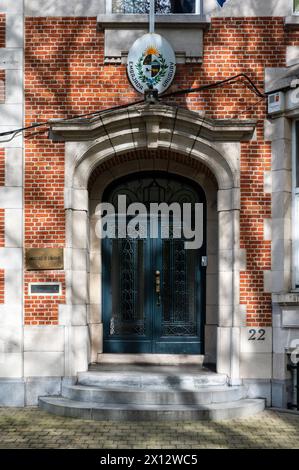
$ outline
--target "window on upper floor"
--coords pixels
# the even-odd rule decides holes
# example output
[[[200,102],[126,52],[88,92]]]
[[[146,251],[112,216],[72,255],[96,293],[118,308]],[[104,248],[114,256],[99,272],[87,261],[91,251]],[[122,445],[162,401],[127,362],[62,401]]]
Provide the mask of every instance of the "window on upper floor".
[[[299,0],[294,0],[293,9],[294,13],[299,14]]]
[[[200,13],[201,8],[200,7],[202,0],[155,0],[155,8],[157,14],[189,14]],[[122,14],[147,14],[149,11],[150,0],[107,0],[107,13]]]

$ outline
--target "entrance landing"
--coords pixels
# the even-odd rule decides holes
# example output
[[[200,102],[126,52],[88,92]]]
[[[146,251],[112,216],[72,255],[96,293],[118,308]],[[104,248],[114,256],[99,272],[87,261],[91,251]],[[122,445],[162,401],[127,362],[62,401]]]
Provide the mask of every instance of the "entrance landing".
[[[64,381],[61,397],[40,397],[39,404],[42,409],[57,415],[96,420],[143,421],[167,421],[218,420],[244,417],[254,414],[263,410],[265,406],[265,399],[247,399],[247,389],[243,386],[232,387],[228,385],[227,376],[194,366],[184,366],[178,367],[168,366],[108,365],[97,365],[89,371],[79,373],[75,382]]]

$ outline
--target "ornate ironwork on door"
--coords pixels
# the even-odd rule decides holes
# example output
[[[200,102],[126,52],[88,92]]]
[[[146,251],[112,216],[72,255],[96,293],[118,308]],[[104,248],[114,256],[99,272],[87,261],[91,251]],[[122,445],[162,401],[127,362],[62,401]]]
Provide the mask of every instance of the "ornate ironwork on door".
[[[151,353],[197,354],[203,352],[204,293],[205,289],[205,269],[201,265],[201,257],[205,255],[205,242],[200,250],[185,250],[185,238],[173,238],[171,226],[167,237],[150,238],[150,229],[147,230],[148,238],[135,238],[104,239],[102,244],[103,260],[103,289],[104,352]],[[202,189],[194,185],[188,180],[179,178],[172,175],[157,173],[142,173],[119,181],[107,188],[104,194],[104,200],[117,206],[118,196],[126,195],[127,203],[140,202],[147,206],[153,202],[160,203],[165,202],[169,204],[176,202],[180,204],[201,202],[205,204],[205,196]],[[160,235],[163,228],[163,220],[159,220]],[[151,223],[148,218],[146,224]]]

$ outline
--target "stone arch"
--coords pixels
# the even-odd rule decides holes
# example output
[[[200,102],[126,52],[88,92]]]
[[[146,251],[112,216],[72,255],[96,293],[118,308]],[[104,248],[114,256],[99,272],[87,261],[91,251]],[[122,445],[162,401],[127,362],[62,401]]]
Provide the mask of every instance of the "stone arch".
[[[195,112],[162,105],[145,105],[106,113],[89,120],[65,121],[52,124],[51,133],[53,140],[66,140],[65,204],[67,224],[67,241],[66,258],[67,280],[67,302],[71,307],[69,312],[80,311],[83,324],[85,319],[85,335],[93,345],[93,337],[100,333],[94,328],[88,330],[87,325],[94,314],[91,306],[99,304],[99,299],[94,299],[94,285],[97,281],[96,274],[89,270],[89,265],[93,267],[100,264],[99,253],[91,253],[88,232],[89,218],[95,206],[89,206],[89,181],[97,167],[111,175],[110,179],[117,176],[125,164],[127,174],[136,170],[136,155],[143,152],[142,163],[153,167],[158,163],[163,166],[168,162],[172,171],[179,173],[186,171],[194,180],[204,174],[203,169],[217,181],[217,204],[219,233],[218,248],[218,291],[219,307],[217,338],[217,370],[228,374],[234,382],[239,376],[239,355],[237,334],[239,330],[235,327],[239,325],[239,272],[240,268],[239,229],[239,218],[240,202],[239,189],[240,171],[239,167],[240,153],[240,141],[249,139],[252,135],[255,123],[251,121],[220,121],[208,119]],[[78,361],[84,363],[83,369],[87,367],[90,357],[88,348],[76,362],[73,355],[76,348],[74,339],[70,339],[71,344],[67,370],[71,376],[78,371]],[[70,313],[69,324],[73,329],[73,313]]]
[[[207,270],[207,291],[206,314],[206,343],[205,358],[206,362],[216,363],[216,338],[217,334],[215,321],[218,315],[218,302],[211,288],[218,283],[216,269],[218,258],[218,240],[217,191],[218,187],[217,182],[212,172],[200,162],[195,162],[189,167],[184,156],[174,153],[170,154],[162,150],[152,151],[141,150],[125,154],[122,163],[111,160],[97,167],[91,176],[89,183],[89,216],[90,238],[90,279],[93,284],[93,292],[92,301],[99,301],[94,294],[101,281],[99,270],[101,255],[101,242],[95,235],[95,227],[98,221],[97,206],[102,200],[102,194],[109,185],[120,178],[148,170],[166,172],[173,176],[177,175],[182,176],[198,184],[205,192],[207,203],[207,224],[208,230],[207,253],[210,260]],[[95,332],[92,336],[98,339],[102,336],[101,324],[102,322],[101,305],[91,303],[90,307],[93,311],[93,324],[89,326]],[[93,354],[94,360],[102,347],[101,342],[93,343]]]

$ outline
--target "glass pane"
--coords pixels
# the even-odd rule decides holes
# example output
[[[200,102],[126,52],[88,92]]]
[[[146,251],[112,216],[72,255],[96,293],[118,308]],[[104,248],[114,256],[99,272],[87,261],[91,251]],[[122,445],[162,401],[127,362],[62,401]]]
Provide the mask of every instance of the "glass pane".
[[[155,9],[157,14],[184,13],[195,13],[195,0],[155,0]],[[139,14],[144,14],[149,12],[150,0],[113,0],[112,5],[112,13]]]
[[[195,13],[195,0],[172,0],[171,3],[172,14],[173,13]]]
[[[162,336],[196,336],[196,303],[195,299],[196,277],[196,265],[194,253],[189,250],[185,250],[183,239],[170,239],[168,240],[163,240],[163,250],[162,255],[163,259],[162,282],[162,303],[163,307],[162,332]]]
[[[299,12],[299,0],[294,0],[294,10],[295,12]]]
[[[144,280],[143,252],[144,244],[143,240],[131,239],[113,239],[112,250],[112,317],[110,327],[110,335],[128,336],[145,334],[145,322],[143,304]]]

